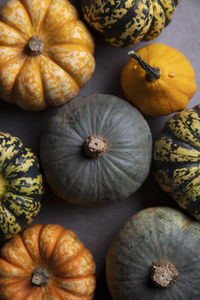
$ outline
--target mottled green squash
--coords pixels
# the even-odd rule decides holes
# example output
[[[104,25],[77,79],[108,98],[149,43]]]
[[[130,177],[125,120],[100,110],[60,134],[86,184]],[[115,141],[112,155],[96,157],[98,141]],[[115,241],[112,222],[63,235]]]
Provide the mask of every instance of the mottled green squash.
[[[38,159],[36,158],[31,149],[24,147],[20,139],[7,133],[0,132],[0,238],[8,238],[17,233],[20,232],[25,225],[31,223],[33,219],[39,211],[41,206],[40,201],[43,195],[44,191],[43,178],[40,172]]]
[[[126,222],[110,246],[107,257],[106,270],[108,286],[111,294],[114,300],[196,300],[200,299],[200,287],[199,283],[200,265],[200,224],[187,217],[182,213],[174,209],[166,207],[157,207],[143,210],[136,214]]]
[[[65,200],[75,204],[97,204],[115,202],[124,199],[133,193],[142,185],[148,174],[150,166],[152,154],[152,139],[150,130],[147,123],[139,111],[127,102],[115,96],[103,94],[95,94],[78,98],[60,108],[57,113],[49,119],[41,139],[41,161],[47,181],[55,193]]]
[[[85,19],[93,29],[97,30],[105,39],[109,43],[114,46],[120,47],[125,46],[130,46],[142,40],[151,40],[157,37],[161,33],[162,29],[170,23],[175,10],[176,5],[181,1],[179,0],[119,0],[115,1],[111,0],[82,0],[82,9]]]
[[[156,179],[163,190],[169,194],[181,207],[189,212],[189,214],[200,220],[200,106],[196,106],[195,108],[183,110],[171,118],[165,125],[160,135],[155,143],[154,152],[154,158],[156,169],[155,173]]]

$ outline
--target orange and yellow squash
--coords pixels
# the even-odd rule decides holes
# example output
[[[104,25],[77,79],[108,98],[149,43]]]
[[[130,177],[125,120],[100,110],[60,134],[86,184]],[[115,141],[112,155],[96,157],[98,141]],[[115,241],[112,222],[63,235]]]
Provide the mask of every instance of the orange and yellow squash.
[[[57,225],[42,225],[38,224],[27,229],[21,234],[16,235],[14,238],[6,243],[1,250],[0,263],[0,299],[5,300],[42,300],[46,299],[57,300],[89,300],[93,299],[96,281],[94,276],[95,268],[95,264],[91,254],[78,239],[72,231],[65,229],[61,226]]]
[[[6,101],[15,103],[25,110],[32,110],[36,111],[44,109],[48,106],[60,105],[75,97],[81,87],[86,84],[94,71],[95,63],[93,55],[94,47],[94,43],[92,38],[85,26],[78,18],[78,13],[68,0],[10,0],[0,8],[0,96]]]
[[[121,82],[123,90],[127,99],[143,113],[149,115],[167,115],[174,112],[182,110],[186,107],[189,101],[196,91],[197,87],[196,85],[194,69],[186,57],[182,53],[175,49],[164,44],[154,43],[140,49],[136,52],[130,50],[129,54],[131,57],[122,70],[121,78]]]

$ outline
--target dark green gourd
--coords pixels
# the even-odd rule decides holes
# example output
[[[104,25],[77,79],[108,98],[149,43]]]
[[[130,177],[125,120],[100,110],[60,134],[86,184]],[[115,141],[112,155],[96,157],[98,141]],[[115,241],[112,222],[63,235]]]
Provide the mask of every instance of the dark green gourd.
[[[151,162],[152,148],[152,139],[149,127],[141,113],[127,102],[115,96],[102,94],[93,94],[95,95],[86,96],[75,99],[58,110],[57,114],[50,118],[41,139],[41,161],[47,181],[55,193],[67,201],[77,204],[93,204],[115,202],[127,197],[136,191],[144,181],[148,174]]]
[[[85,20],[89,23],[91,27],[99,32],[107,42],[114,46],[120,47],[125,46],[130,46],[142,40],[151,40],[157,37],[161,32],[163,28],[169,24],[175,11],[176,6],[181,0],[120,0],[116,1],[108,0],[82,0],[82,9]]]
[[[199,283],[200,265],[200,224],[190,219],[180,212],[174,209],[166,207],[159,207],[155,208],[149,208],[139,212],[126,222],[112,243],[108,252],[106,268],[108,286],[111,294],[114,300],[196,300],[200,299],[200,287]]]
[[[189,214],[200,220],[200,106],[196,106],[196,107],[184,110],[176,114],[167,121],[160,135],[155,143],[154,152],[154,158],[156,170],[155,171],[155,177],[161,188],[173,198],[177,202],[179,206],[188,211]]]
[[[44,184],[38,160],[31,149],[25,147],[19,138],[12,136],[11,134],[0,132],[0,239],[9,238],[22,230],[27,224],[31,223],[40,210],[41,202],[44,192]]]

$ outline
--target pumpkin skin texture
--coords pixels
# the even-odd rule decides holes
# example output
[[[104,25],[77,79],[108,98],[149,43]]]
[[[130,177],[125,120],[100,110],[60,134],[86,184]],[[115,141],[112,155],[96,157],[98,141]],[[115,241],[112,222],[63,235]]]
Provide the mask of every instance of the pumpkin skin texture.
[[[76,96],[80,88],[86,84],[90,78],[95,68],[95,63],[93,55],[94,49],[94,42],[86,27],[78,18],[78,14],[75,8],[66,0],[10,0],[0,8],[0,91],[2,99],[9,102],[17,104],[23,109],[37,111],[42,110],[49,106],[54,106],[61,105]]]
[[[116,47],[128,47],[142,40],[151,40],[157,37],[161,33],[162,29],[170,23],[175,10],[175,8],[179,1],[173,0],[121,0],[117,1],[97,0],[82,0],[81,3],[84,17],[91,27],[96,30],[104,37],[105,41]]]
[[[144,114],[155,116],[158,115],[167,115],[185,108],[197,89],[194,70],[187,58],[179,51],[164,44],[160,44],[154,43],[139,49],[136,54],[134,51],[130,51],[130,56],[133,55],[134,57],[139,55],[139,60],[142,59],[144,64],[148,64],[146,72],[136,59],[130,58],[124,67],[121,74],[121,84],[126,98]],[[150,72],[149,67],[155,71],[155,76]]]
[[[199,166],[200,152],[200,107],[198,106],[193,108],[184,110],[178,113],[170,119],[169,119],[155,143],[154,149],[155,173],[155,177],[161,188],[175,200],[181,208],[185,209],[189,214],[199,220],[200,220],[200,181],[199,172],[200,164]]]
[[[13,136],[7,133],[0,132],[0,237],[9,238],[21,231],[24,226],[31,223],[40,210],[41,202],[44,192],[44,184],[38,160],[31,149],[24,147],[20,139]]]
[[[58,110],[57,114],[50,119],[44,131],[41,141],[40,156],[43,168],[47,181],[55,193],[65,200],[75,204],[93,204],[115,202],[124,199],[137,190],[141,185],[148,174],[151,160],[152,137],[148,125],[141,114],[127,102],[115,96],[103,94],[94,94],[89,96],[85,96],[75,99]],[[90,143],[90,138],[94,138],[92,148],[97,147],[107,141],[107,149],[103,149],[103,155],[97,151],[93,158],[88,156],[86,146],[86,141]],[[97,140],[99,136],[101,140]]]
[[[200,224],[190,219],[180,212],[174,209],[166,207],[159,207],[155,208],[149,208],[139,212],[127,221],[118,234],[110,246],[107,257],[106,270],[108,286],[111,294],[114,300],[147,300],[151,299],[158,300],[178,300],[199,299],[200,295],[199,277],[200,267]],[[167,287],[156,286],[151,280],[151,273],[156,261],[169,261],[176,269],[178,276],[175,281],[171,286]]]
[[[52,224],[44,225],[37,224],[27,229],[21,234],[16,235],[14,238],[6,243],[1,250],[0,265],[0,296],[2,300],[37,300],[47,299],[56,300],[92,300],[94,295],[95,285],[95,263],[91,254],[78,239],[72,231],[65,229],[61,226]]]

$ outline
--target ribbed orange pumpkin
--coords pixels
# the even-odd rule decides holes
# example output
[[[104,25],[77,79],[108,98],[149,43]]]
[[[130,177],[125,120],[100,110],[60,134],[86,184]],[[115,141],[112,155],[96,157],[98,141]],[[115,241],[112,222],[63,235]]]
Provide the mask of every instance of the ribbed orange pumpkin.
[[[92,38],[85,26],[78,18],[78,14],[75,8],[66,0],[10,0],[0,8],[0,97],[7,101],[18,104],[22,108],[26,110],[41,110],[49,106],[60,105],[75,97],[81,86],[85,85],[90,78],[94,70],[95,62],[93,57],[94,43]]]
[[[58,225],[42,225],[38,224],[26,229],[21,235],[19,234],[13,239],[7,242],[1,250],[0,267],[0,299],[13,300],[65,300],[89,300],[93,299],[95,287],[95,279],[94,275],[95,269],[95,264],[91,254],[77,238],[73,232]]]

